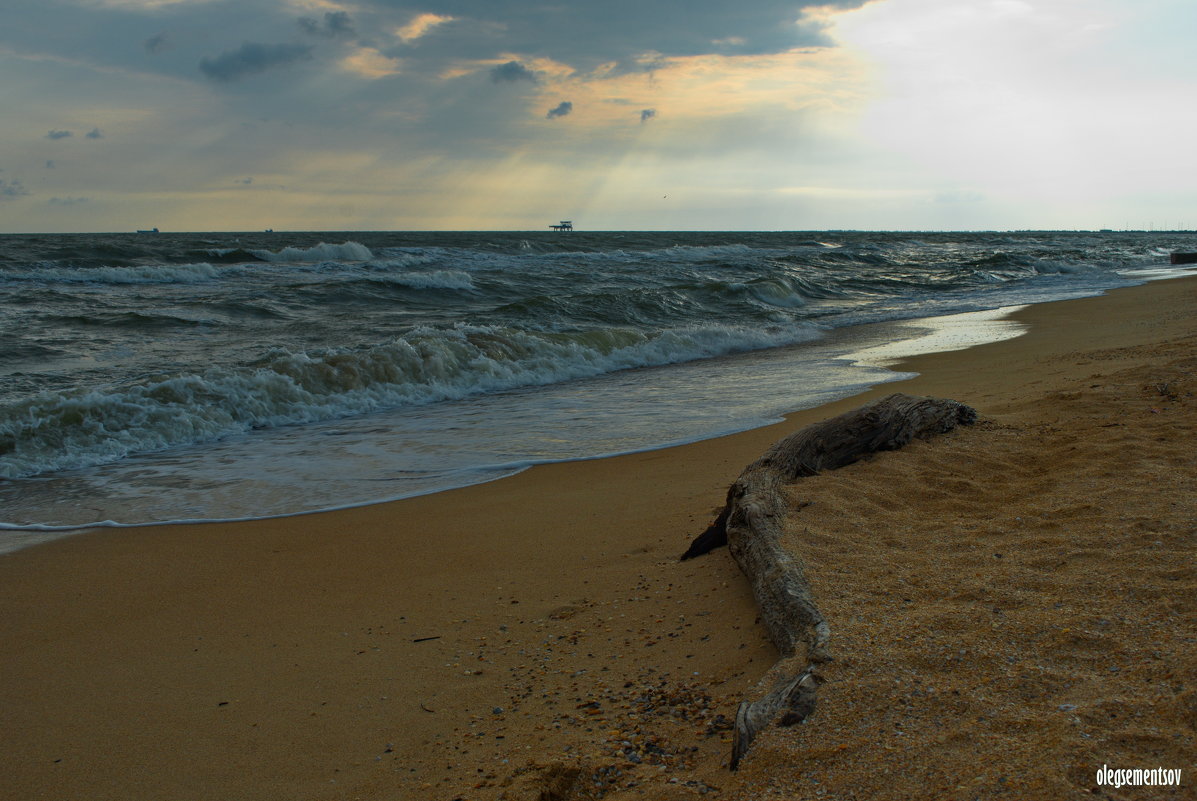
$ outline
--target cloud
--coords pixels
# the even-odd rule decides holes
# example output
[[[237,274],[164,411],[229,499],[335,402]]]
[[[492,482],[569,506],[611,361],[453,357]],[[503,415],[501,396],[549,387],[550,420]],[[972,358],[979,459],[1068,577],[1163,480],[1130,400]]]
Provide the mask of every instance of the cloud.
[[[103,134],[98,127],[94,128],[85,135],[87,139],[95,140],[104,138]]]
[[[288,43],[272,44],[245,42],[239,49],[225,52],[213,58],[205,57],[200,61],[199,70],[211,80],[222,83],[229,83],[276,68],[283,67],[311,58],[312,46]]]
[[[422,13],[456,18],[452,36],[443,36],[437,42],[455,57],[485,59],[511,54],[550,59],[568,65],[581,74],[602,68],[610,72],[640,72],[654,65],[653,57],[664,59],[704,55],[758,55],[783,53],[797,48],[834,46],[827,20],[829,11],[854,9],[866,4],[867,0],[748,0],[730,4],[723,0],[610,0],[600,3],[577,0],[547,4],[525,0],[425,0],[420,6]],[[375,7],[389,4],[388,0],[370,0]]]
[[[547,112],[546,118],[551,119],[566,116],[572,112],[573,104],[569,101],[563,101],[557,106]]]
[[[55,140],[69,138],[73,136],[73,132],[69,130],[50,130],[45,136],[46,139]]]
[[[170,44],[167,33],[160,32],[148,38],[143,43],[143,47],[148,53],[155,54],[161,53],[169,48]]]
[[[406,24],[394,32],[405,43],[413,42],[421,38],[438,26],[454,21],[455,17],[424,13],[416,16]]]
[[[51,197],[48,202],[52,205],[61,206],[77,206],[89,202],[91,198],[85,197]]]
[[[646,109],[642,109],[640,113],[640,119],[641,123],[644,123],[656,116],[656,110],[651,108]]]
[[[495,67],[490,72],[492,81],[496,83],[514,83],[520,81],[526,81],[534,83],[538,81],[537,75],[517,61],[513,60]]]
[[[46,169],[53,169],[57,166],[53,160],[46,160],[45,165]]]
[[[245,185],[250,185],[254,182],[252,177],[245,177],[247,178],[235,180],[235,183]]]
[[[339,61],[341,67],[347,71],[368,79],[376,79],[383,78],[398,74],[402,71],[402,60],[382,54],[379,50],[369,47],[358,47]]]
[[[297,21],[300,28],[310,35],[332,38],[352,37],[356,35],[349,13],[342,11],[325,13],[323,23],[313,18],[303,17]]]
[[[11,198],[30,195],[31,194],[23,185],[19,179],[8,181],[4,179],[0,179],[0,198]]]

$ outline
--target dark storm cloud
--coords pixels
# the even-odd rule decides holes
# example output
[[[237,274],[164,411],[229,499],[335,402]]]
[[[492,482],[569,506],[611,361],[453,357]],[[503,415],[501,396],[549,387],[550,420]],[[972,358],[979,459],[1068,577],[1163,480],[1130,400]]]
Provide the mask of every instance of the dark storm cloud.
[[[50,130],[45,136],[46,139],[54,140],[58,140],[72,137],[74,132],[67,130]]]
[[[312,46],[286,43],[280,44],[270,44],[251,42],[245,42],[239,49],[224,52],[215,57],[205,57],[200,61],[199,70],[210,79],[222,83],[231,82],[272,69],[286,66],[311,58]]]
[[[493,68],[490,72],[492,81],[496,83],[514,83],[520,81],[537,82],[537,77],[535,73],[516,61],[510,61]]]
[[[305,17],[299,19],[298,24],[303,31],[311,35],[330,38],[351,37],[356,36],[350,16],[347,12],[339,11],[337,12],[327,12],[324,16],[323,24],[316,19]]]
[[[656,116],[656,109],[643,109],[640,113],[640,119],[641,123],[644,123]]]
[[[98,127],[94,128],[85,135],[87,139],[95,140],[104,138],[103,134]]]
[[[201,2],[138,2],[127,0],[3,0],[3,23],[0,27],[0,49],[52,61],[59,59],[86,68],[96,68],[99,78],[113,68],[133,78],[144,75],[203,80],[194,70],[200,57],[234,46],[243,40],[266,41],[293,31],[295,12],[270,7],[271,0],[205,0]],[[72,81],[73,87],[84,87],[84,81]]]
[[[185,126],[197,103],[185,81],[222,89],[228,112],[213,123],[228,128],[241,119],[261,119],[288,126],[292,136],[339,142],[345,108],[365,109],[353,132],[358,148],[388,147],[398,135],[412,152],[468,153],[477,158],[501,158],[510,146],[512,136],[555,135],[560,126],[524,126],[529,117],[543,120],[551,108],[543,98],[530,107],[511,96],[562,81],[596,80],[668,65],[671,58],[712,53],[768,53],[827,43],[825,33],[812,20],[801,21],[804,7],[859,7],[865,0],[668,0],[552,0],[362,0],[355,0],[348,14],[309,4],[310,11],[296,11],[296,3],[277,0],[212,0],[162,3],[77,0],[7,0],[20,12],[0,26],[0,48],[40,55],[38,63],[68,63],[95,67],[87,83],[79,82],[61,98],[61,121],[72,121],[86,94],[104,86],[115,109],[137,102],[158,106]],[[629,125],[653,100],[646,88],[621,114]],[[106,144],[86,138],[88,129],[75,121],[77,143],[56,143],[55,148]],[[227,147],[247,146],[247,137],[229,137]],[[122,142],[142,134],[122,129]],[[71,166],[60,157],[59,174]],[[30,87],[30,103],[41,100]]]
[[[212,0],[153,4],[82,2],[75,0],[7,0],[5,25],[0,27],[0,46],[106,67],[227,83],[311,58],[316,68],[341,71],[343,49],[353,43],[403,64],[402,74],[388,78],[388,90],[435,104],[443,102],[443,75],[459,75],[461,64],[501,64],[489,77],[502,85],[545,82],[546,76],[532,70],[533,59],[549,59],[573,68],[581,78],[602,67],[595,77],[664,67],[670,58],[691,55],[769,53],[831,43],[817,20],[803,17],[804,8],[857,8],[867,0],[663,0],[553,0],[423,0],[415,6],[407,0],[356,0],[352,12],[326,11],[297,20],[293,4],[276,0]],[[395,33],[427,16],[441,21],[413,36],[397,37]],[[311,38],[284,44],[260,44],[288,41],[288,32]],[[117,45],[131,39],[135,47]]]
[[[557,106],[547,112],[546,116],[548,119],[552,119],[565,116],[572,112],[573,104],[569,101],[563,101]]]
[[[650,69],[665,58],[711,54],[739,55],[777,53],[801,47],[829,46],[833,44],[819,21],[802,18],[805,8],[857,8],[868,0],[745,0],[733,4],[722,0],[604,0],[563,0],[550,4],[525,0],[425,0],[420,10],[456,19],[452,37],[447,32],[438,39],[438,50],[445,56],[486,58],[508,53],[551,58],[585,72],[602,65],[614,65],[617,71]],[[407,6],[399,0],[374,0],[373,8],[379,12]]]

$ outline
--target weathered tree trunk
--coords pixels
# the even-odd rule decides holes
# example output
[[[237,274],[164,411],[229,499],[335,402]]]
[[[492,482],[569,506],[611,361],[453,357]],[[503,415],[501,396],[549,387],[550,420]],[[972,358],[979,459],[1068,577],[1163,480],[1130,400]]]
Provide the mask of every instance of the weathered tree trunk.
[[[831,630],[813,601],[800,561],[781,544],[789,507],[783,486],[803,477],[850,464],[870,453],[900,448],[916,437],[939,433],[976,421],[976,411],[956,401],[894,394],[861,408],[805,428],[773,445],[759,460],[745,468],[728,493],[726,505],[709,528],[695,539],[682,558],[692,558],[725,544],[750,581],[763,621],[781,656],[753,692],[754,700],[742,702],[737,712],[731,767],[735,770],[757,733],[777,719],[784,726],[803,721],[814,709],[816,689],[821,682],[816,666],[830,658],[826,650]]]

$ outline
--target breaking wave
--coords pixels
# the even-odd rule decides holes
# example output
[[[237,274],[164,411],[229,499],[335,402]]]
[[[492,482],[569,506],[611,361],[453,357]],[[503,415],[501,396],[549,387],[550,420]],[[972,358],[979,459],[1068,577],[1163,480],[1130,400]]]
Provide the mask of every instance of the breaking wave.
[[[460,271],[438,270],[427,272],[413,272],[389,274],[374,277],[374,280],[382,280],[388,283],[396,284],[415,289],[436,289],[469,290],[476,288],[470,274]]]
[[[549,384],[631,368],[662,365],[816,339],[817,329],[801,326],[766,329],[709,324],[656,332],[619,328],[560,333],[460,324],[447,328],[421,327],[386,343],[363,348],[297,352],[276,349],[256,363],[235,368],[213,368],[198,374],[177,375],[113,388],[40,395],[0,407],[0,478],[15,478],[112,462],[133,454],[208,442],[256,429],[330,420],[391,408],[463,398],[475,394]]]
[[[293,247],[286,247],[278,251],[262,250],[253,250],[249,252],[264,261],[275,263],[282,262],[299,262],[368,261],[374,258],[374,253],[367,247],[357,242],[347,241],[339,244],[320,243],[309,248]]]

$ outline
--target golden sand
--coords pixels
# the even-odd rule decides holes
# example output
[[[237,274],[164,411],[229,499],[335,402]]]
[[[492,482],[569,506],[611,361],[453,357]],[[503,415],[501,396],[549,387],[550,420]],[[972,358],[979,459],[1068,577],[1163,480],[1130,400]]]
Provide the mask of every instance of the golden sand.
[[[318,799],[1052,798],[1089,797],[1098,768],[1182,768],[1182,788],[1101,788],[1109,798],[1193,798],[1197,704],[1193,356],[1197,279],[1183,279],[1023,310],[1030,332],[1019,339],[909,361],[921,377],[793,416],[784,424],[694,445],[613,459],[539,467],[501,482],[394,503],[280,520],[92,532],[0,556],[1,800]],[[675,558],[707,523],[740,469],[787,432],[894,390],[955,398],[978,408],[981,424],[794,485],[793,546],[806,559],[816,598],[832,626],[832,654],[816,713],[803,725],[765,732],[738,773],[728,772],[729,718],[774,659],[747,588],[725,549],[683,564]]]
[[[1193,446],[1197,438],[1197,359],[1186,342],[1087,355],[1094,370],[1082,385],[995,408],[978,426],[794,484],[788,543],[805,559],[822,611],[833,623],[833,662],[825,667],[819,714],[807,724],[763,737],[741,779],[754,799],[762,787],[781,787],[784,796],[881,799],[1001,797],[1059,799],[1104,795],[1096,780],[1097,768],[1182,768],[1191,778],[1197,768],[1194,725],[1197,721],[1197,474]],[[1125,788],[1111,797],[1193,798],[1193,781],[1185,789]]]

